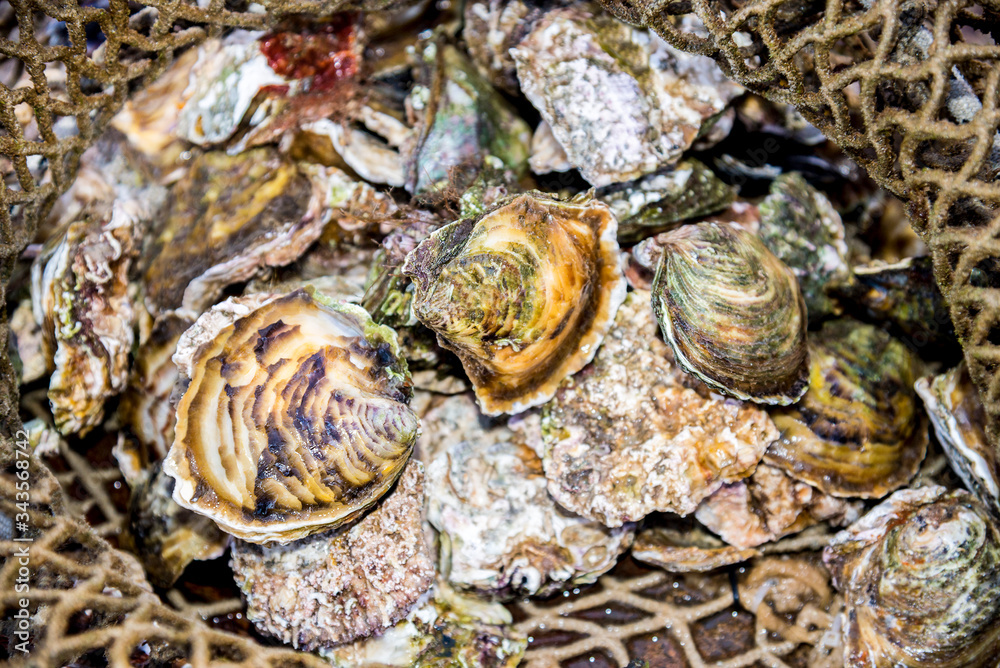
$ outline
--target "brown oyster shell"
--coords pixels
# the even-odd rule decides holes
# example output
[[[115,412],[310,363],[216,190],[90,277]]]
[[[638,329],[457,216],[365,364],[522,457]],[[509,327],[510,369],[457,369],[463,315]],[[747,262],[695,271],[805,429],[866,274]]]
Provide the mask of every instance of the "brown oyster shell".
[[[750,474],[778,432],[767,413],[756,407],[716,395],[674,365],[669,347],[659,339],[647,292],[635,291],[628,296],[594,361],[576,376],[563,383],[553,400],[541,409],[545,470],[552,498],[568,509],[612,527],[637,520],[654,511],[669,511],[684,515],[692,513],[701,501],[725,483],[738,480]]]
[[[233,543],[231,563],[238,583],[248,604],[247,616],[259,630],[297,648],[308,650],[331,646],[382,632],[406,616],[433,583],[435,571],[423,532],[423,465],[415,461],[406,467],[393,491],[357,523],[339,530],[314,535],[286,545],[267,547],[239,541]]]
[[[671,573],[701,572],[735,564],[760,556],[760,551],[753,548],[741,548],[727,545],[699,527],[693,525],[688,527],[658,526],[646,528],[638,533],[631,549],[631,554],[634,559],[661,568]]]

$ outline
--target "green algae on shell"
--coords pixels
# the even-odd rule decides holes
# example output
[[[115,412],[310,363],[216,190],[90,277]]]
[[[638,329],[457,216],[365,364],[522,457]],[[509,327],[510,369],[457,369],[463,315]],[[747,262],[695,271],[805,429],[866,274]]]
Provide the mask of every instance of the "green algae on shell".
[[[652,305],[665,339],[670,343],[679,366],[715,389],[740,399],[760,403],[788,405],[801,398],[808,386],[807,318],[804,301],[794,275],[757,237],[731,224],[702,223],[677,229],[662,238],[663,251],[652,287]]]
[[[408,255],[402,270],[416,285],[412,308],[419,321],[437,333],[439,344],[457,354],[474,386],[481,409],[489,415],[519,412],[550,400],[562,380],[583,368],[593,357],[627,292],[616,238],[617,222],[606,206],[586,195],[566,202],[541,193],[528,193],[511,199],[480,216],[460,220],[439,229]]]

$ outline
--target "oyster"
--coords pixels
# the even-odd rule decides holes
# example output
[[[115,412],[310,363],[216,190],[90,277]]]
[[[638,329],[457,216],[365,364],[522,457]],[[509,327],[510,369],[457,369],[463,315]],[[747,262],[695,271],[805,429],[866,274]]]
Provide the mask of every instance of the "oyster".
[[[497,443],[510,441],[514,438],[513,433],[507,426],[506,418],[492,418],[483,415],[478,408],[472,392],[448,396],[435,396],[421,415],[421,433],[415,445],[415,455],[428,465],[433,461],[440,458],[442,454],[464,442],[475,443],[477,447],[485,449]]]
[[[740,399],[771,404],[788,404],[797,401],[809,387],[806,308],[794,274],[753,235],[731,224],[702,223],[674,230],[662,240],[664,249],[654,278],[652,304],[663,333],[681,367],[714,388]]]
[[[472,0],[464,5],[464,23],[462,35],[471,59],[484,79],[500,90],[511,95],[516,95],[520,92],[514,60],[510,52],[528,32],[534,19],[540,14],[539,9],[521,0]]]
[[[729,82],[715,64],[707,57],[682,54],[645,30],[635,29],[597,10],[592,13],[585,6],[553,9],[534,22],[529,33],[511,51],[523,92],[540,113],[567,154],[569,161],[592,185],[599,186],[630,180],[675,163],[697,137],[704,123],[720,112],[743,89]]]
[[[252,542],[285,542],[340,525],[360,515],[389,489],[405,465],[417,436],[418,419],[407,406],[410,394],[409,375],[391,329],[374,324],[359,306],[331,302],[308,288],[277,297],[262,295],[227,300],[206,313],[182,336],[173,359],[181,374],[175,436],[163,469],[178,481],[173,496],[179,504],[214,519],[225,531]]]
[[[926,453],[928,443],[927,420],[921,409],[913,386],[921,371],[921,363],[902,343],[874,327],[846,319],[827,322],[810,344],[810,383],[808,391],[798,405],[772,410],[771,415],[782,436],[769,447],[764,459],[797,480],[805,482],[832,496],[878,498],[906,484],[916,473]]]
[[[760,204],[760,236],[765,245],[780,259],[788,265],[799,281],[809,315],[817,320],[823,316],[840,313],[838,305],[828,294],[830,288],[849,283],[851,276],[844,226],[839,215],[825,195],[809,185],[799,173],[780,174],[771,184],[770,193]]]
[[[523,596],[544,596],[581,584],[591,584],[603,573],[611,569],[631,542],[635,527],[631,523],[612,529],[560,509],[548,494],[541,460],[531,448],[516,442],[504,441],[485,446],[476,441],[465,441],[437,455],[427,469],[428,520],[439,532],[442,574],[452,586],[500,600]]]
[[[693,525],[684,527],[666,526],[655,526],[644,529],[638,533],[632,546],[631,555],[636,560],[662,568],[672,573],[699,572],[707,571],[742,562],[760,556],[760,551],[753,548],[741,548],[727,545],[699,527]]]
[[[596,197],[609,206],[619,222],[618,237],[620,243],[627,244],[676,228],[686,219],[698,217],[724,209],[734,201],[734,190],[718,179],[710,169],[697,160],[689,159],[681,162],[674,168],[657,172],[628,183],[606,186],[597,190]]]
[[[1000,519],[1000,453],[987,439],[984,427],[986,422],[982,403],[964,362],[942,375],[931,378],[922,378],[916,382],[915,389],[923,400],[938,438],[952,465],[965,484],[996,517]]]
[[[155,315],[167,310],[182,308],[196,315],[209,306],[227,285],[248,279],[263,267],[287,264],[299,257],[320,234],[331,213],[328,172],[320,167],[307,174],[271,149],[257,149],[233,156],[222,153],[207,153],[194,159],[185,175],[173,188],[168,209],[143,252],[143,267],[147,307]]]
[[[537,174],[545,174],[553,172],[564,172],[574,169],[565,151],[554,135],[548,123],[542,120],[536,128],[532,135],[531,146],[531,154],[529,158],[529,165],[532,171]]]
[[[694,514],[698,521],[723,538],[728,544],[744,549],[758,546],[797,532],[821,522],[829,522],[838,526],[847,525],[860,517],[863,507],[861,502],[840,499],[824,494],[810,485],[794,480],[778,468],[761,463],[750,477],[724,486],[702,502]]]
[[[134,310],[128,291],[128,273],[136,252],[137,239],[141,234],[141,204],[124,199],[106,207],[97,206],[70,223],[48,241],[32,266],[32,304],[35,318],[42,329],[47,359],[55,369],[50,379],[48,395],[56,425],[62,434],[86,433],[103,421],[105,399],[119,393],[124,388],[128,374],[128,357],[133,341]]]
[[[179,506],[172,498],[175,483],[158,465],[136,482],[129,482],[132,487],[128,510],[128,526],[122,537],[123,546],[139,558],[151,582],[156,586],[170,588],[191,561],[215,559],[222,556],[230,541],[230,536],[222,531],[209,519]]]
[[[405,617],[420,601],[434,581],[435,569],[424,534],[423,505],[423,465],[415,460],[406,467],[394,489],[357,523],[339,530],[313,535],[288,544],[268,547],[237,540],[232,546],[231,566],[247,603],[247,616],[261,631],[297,648],[311,651],[380,633]]]
[[[10,352],[12,361],[17,369],[19,383],[24,384],[29,383],[44,377],[48,370],[45,348],[44,336],[41,328],[34,317],[31,299],[25,299],[20,302],[10,315],[9,325],[11,338]]]
[[[935,486],[898,491],[834,539],[824,551],[824,561],[832,571],[835,586],[845,594],[846,606],[843,633],[846,665],[866,667],[913,666],[940,666],[977,668],[996,665],[1000,640],[1000,529],[983,505],[965,490],[949,491],[942,487]]]
[[[669,511],[684,515],[693,512],[701,501],[724,484],[749,476],[778,432],[766,413],[757,407],[712,394],[707,387],[683,373],[673,364],[669,347],[657,338],[656,324],[648,304],[649,294],[637,291],[629,294],[594,361],[578,374],[563,383],[552,401],[542,408],[541,445],[549,493],[563,507],[612,527],[639,520],[653,511]]]
[[[428,44],[421,50],[421,81],[410,94],[409,103],[419,118],[417,138],[408,152],[406,188],[416,196],[425,198],[449,188],[465,189],[481,170],[488,155],[497,158],[517,175],[526,172],[531,135],[529,127],[506,100],[496,92],[457,48],[441,41]]]
[[[615,235],[617,224],[606,206],[586,196],[566,202],[538,193],[528,193],[514,198],[482,216],[460,220],[436,231],[408,255],[402,271],[414,281],[413,312],[422,323],[438,334],[439,343],[459,356],[473,384],[481,407],[486,414],[516,413],[549,400],[562,380],[580,369],[592,359],[626,292]]]

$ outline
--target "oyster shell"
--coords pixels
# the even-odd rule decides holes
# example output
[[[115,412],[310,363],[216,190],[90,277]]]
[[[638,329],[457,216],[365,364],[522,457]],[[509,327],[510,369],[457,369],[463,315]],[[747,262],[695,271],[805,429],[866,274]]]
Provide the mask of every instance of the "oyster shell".
[[[55,369],[50,379],[48,395],[57,429],[63,434],[86,433],[103,421],[105,399],[117,394],[124,388],[128,374],[128,357],[133,341],[134,310],[128,291],[128,273],[136,251],[137,239],[141,234],[141,204],[124,199],[106,207],[98,205],[67,225],[48,241],[32,266],[32,306],[36,320],[42,328],[47,359]]]
[[[573,166],[562,146],[556,138],[547,122],[542,119],[532,135],[531,146],[531,154],[529,158],[529,165],[532,171],[537,174],[545,174],[553,172],[565,172],[571,170]]]
[[[669,511],[684,515],[693,512],[701,501],[724,484],[749,476],[778,431],[765,412],[757,407],[715,395],[673,364],[669,348],[658,337],[647,294],[637,291],[629,294],[593,363],[561,385],[553,400],[542,408],[541,436],[549,494],[563,507],[612,527],[637,520],[654,511]]]
[[[832,571],[835,586],[845,594],[846,606],[843,632],[846,665],[867,667],[912,666],[958,666],[974,668],[996,665],[1000,638],[1000,529],[981,503],[964,490],[948,491],[944,487],[935,486],[898,491],[834,539],[824,551],[824,561]]]
[[[858,519],[863,509],[861,502],[843,500],[824,494],[810,485],[794,480],[778,468],[761,463],[750,477],[724,486],[702,502],[694,513],[698,521],[720,536],[729,544],[743,549],[752,548],[797,532],[821,522],[829,522],[837,526],[844,526]]]
[[[548,495],[541,460],[531,448],[515,442],[504,441],[485,446],[476,441],[465,441],[437,455],[427,469],[428,520],[439,532],[442,574],[452,586],[502,600],[522,596],[544,596],[581,584],[593,583],[598,576],[612,568],[631,542],[635,527],[631,523],[612,529],[564,511]]]
[[[878,498],[906,484],[916,473],[926,453],[928,441],[927,419],[921,410],[913,386],[921,371],[921,363],[904,345],[881,330],[847,319],[827,322],[810,343],[810,383],[808,391],[798,405],[772,410],[771,415],[782,436],[769,447],[764,460],[795,478],[835,497]]]
[[[407,406],[410,394],[409,375],[390,328],[375,325],[359,306],[331,302],[308,288],[277,297],[262,295],[227,300],[206,313],[181,337],[173,359],[181,373],[175,437],[163,469],[178,481],[173,497],[181,505],[212,518],[228,533],[252,542],[286,542],[345,523],[361,514],[389,489],[405,465],[417,436],[418,420]]]
[[[844,228],[840,216],[825,195],[809,185],[798,172],[780,174],[772,183],[769,195],[759,204],[760,218],[759,236],[766,246],[791,269],[798,279],[810,317],[817,319],[840,312],[838,305],[828,294],[830,288],[851,282],[851,274]]]
[[[472,0],[464,5],[464,23],[462,35],[471,59],[484,79],[500,90],[511,95],[516,95],[520,92],[514,60],[510,52],[527,33],[533,21],[540,13],[539,9],[521,0]]]
[[[492,418],[484,415],[480,412],[473,394],[468,392],[451,396],[434,396],[421,416],[421,433],[415,445],[415,455],[427,465],[439,458],[447,451],[464,442],[474,443],[480,448],[485,449],[497,443],[509,441],[514,438],[513,433],[507,426],[506,418]]]
[[[185,175],[173,188],[168,209],[143,252],[143,270],[147,307],[155,315],[167,310],[182,308],[196,315],[209,306],[227,285],[249,279],[263,267],[287,264],[299,257],[320,234],[330,213],[328,172],[322,167],[307,174],[271,149],[256,149],[235,156],[219,153],[207,153],[194,159]]]
[[[965,484],[996,517],[1000,519],[1000,453],[987,439],[985,432],[985,417],[982,403],[964,362],[958,366],[939,376],[920,378],[914,387],[923,400],[938,438],[952,465]]]
[[[794,274],[753,235],[731,224],[702,223],[677,229],[662,239],[664,249],[654,278],[652,305],[665,339],[669,342],[679,365],[710,386],[732,396],[761,403],[788,404],[798,400],[808,388],[807,319],[805,305]]]
[[[414,460],[405,468],[395,488],[376,506],[357,523],[339,530],[318,534],[284,545],[267,547],[238,540],[233,542],[231,565],[247,604],[247,616],[261,631],[297,648],[311,651],[380,633],[405,617],[420,601],[434,581],[435,569],[424,535],[423,504],[423,465]]]
[[[564,202],[536,192],[518,196],[481,216],[461,220],[437,230],[408,255],[402,271],[414,281],[413,309],[420,322],[437,333],[440,344],[458,355],[473,384],[481,407],[486,414],[516,413],[549,400],[561,381],[591,361],[626,292],[615,235],[617,223],[605,205],[586,197]]]
[[[593,13],[583,7],[551,9],[533,24],[530,31],[510,52],[516,64],[517,76],[524,94],[538,110],[569,157],[569,161],[595,187],[630,180],[675,163],[698,135],[704,122],[719,113],[743,89],[729,82],[710,58],[683,54],[666,45],[659,37],[620,22],[596,9]]]
[[[223,555],[230,542],[230,536],[222,531],[208,518],[181,507],[172,498],[175,481],[157,466],[133,484],[128,509],[128,527],[123,536],[123,546],[139,558],[148,577],[155,586],[170,588],[191,561],[215,559]]]
[[[657,526],[646,528],[638,533],[630,553],[634,559],[661,568],[671,573],[704,572],[750,560],[761,555],[759,550],[752,548],[741,548],[727,545],[699,527],[693,525],[684,527],[666,526]]]
[[[48,373],[48,368],[43,331],[35,319],[31,299],[23,299],[10,315],[9,326],[11,338],[9,349],[11,353],[11,360],[18,372],[18,380],[20,384],[27,384],[43,377]]]
[[[631,182],[602,187],[596,191],[597,198],[609,206],[619,222],[618,237],[620,244],[633,243],[647,237],[676,228],[686,219],[698,217],[724,209],[733,202],[735,195],[733,189],[718,179],[710,169],[697,160],[689,159],[681,162],[672,169],[659,171]]]

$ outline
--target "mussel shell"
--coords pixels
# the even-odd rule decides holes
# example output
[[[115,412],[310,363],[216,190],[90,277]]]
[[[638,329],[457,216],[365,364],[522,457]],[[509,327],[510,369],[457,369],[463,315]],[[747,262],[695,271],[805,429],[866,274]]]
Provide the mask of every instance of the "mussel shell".
[[[762,403],[787,405],[799,399],[808,388],[808,350],[806,340],[807,319],[804,301],[795,277],[755,236],[734,226],[715,223],[702,223],[677,229],[667,235],[653,285],[652,305],[663,333],[682,368],[714,388],[737,398]]]
[[[810,385],[805,395],[796,406],[771,410],[771,417],[783,434],[769,447],[764,460],[832,496],[878,498],[906,484],[915,474],[926,453],[928,441],[927,421],[912,386],[921,371],[921,362],[902,343],[878,328],[847,319],[827,322],[810,343]]]

